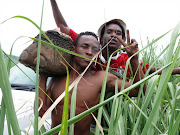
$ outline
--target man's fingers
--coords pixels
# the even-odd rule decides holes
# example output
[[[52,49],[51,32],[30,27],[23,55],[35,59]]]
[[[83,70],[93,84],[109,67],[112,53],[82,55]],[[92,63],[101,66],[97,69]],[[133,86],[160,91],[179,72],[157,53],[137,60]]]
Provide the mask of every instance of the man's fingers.
[[[129,30],[126,30],[127,34],[127,44],[130,44],[130,37]]]
[[[134,39],[131,39],[131,43],[132,45],[135,41],[136,43],[138,42]]]
[[[121,37],[117,36],[116,37],[121,43],[125,48],[127,45]]]
[[[131,45],[135,47],[136,48],[138,48],[138,43],[135,39],[131,39]]]

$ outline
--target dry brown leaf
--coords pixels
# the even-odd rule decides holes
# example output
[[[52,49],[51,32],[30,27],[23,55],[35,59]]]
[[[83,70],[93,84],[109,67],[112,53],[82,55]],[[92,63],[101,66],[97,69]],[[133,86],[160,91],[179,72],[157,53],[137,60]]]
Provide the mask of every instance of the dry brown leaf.
[[[104,135],[103,129],[101,125],[93,114],[92,112],[91,114],[96,122],[96,124],[98,125],[100,132],[101,130],[102,135]],[[84,102],[88,110],[89,110],[89,109],[86,103]]]

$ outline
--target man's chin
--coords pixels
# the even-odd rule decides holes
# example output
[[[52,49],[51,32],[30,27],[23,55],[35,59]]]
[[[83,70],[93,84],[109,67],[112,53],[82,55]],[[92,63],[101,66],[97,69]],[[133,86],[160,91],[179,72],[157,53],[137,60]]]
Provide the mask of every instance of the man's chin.
[[[86,61],[82,63],[84,64],[81,66],[86,67],[89,65],[90,61]]]
[[[114,44],[110,44],[109,46],[108,44],[108,49],[112,51],[115,51],[120,48],[116,47],[118,46]]]

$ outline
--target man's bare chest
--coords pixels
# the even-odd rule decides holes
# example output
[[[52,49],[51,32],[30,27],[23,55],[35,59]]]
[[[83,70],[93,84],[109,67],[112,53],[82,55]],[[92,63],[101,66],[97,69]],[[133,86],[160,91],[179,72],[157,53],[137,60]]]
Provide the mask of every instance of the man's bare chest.
[[[77,88],[78,89],[73,89],[69,91],[69,103],[71,102],[71,98],[73,90],[77,91],[76,92],[76,106],[79,107],[85,107],[85,102],[90,108],[98,103],[99,103],[100,92],[101,88],[99,84],[97,82],[95,83],[91,80],[85,79],[87,80],[82,80],[78,83]],[[52,91],[51,98],[54,100],[58,98],[65,90],[66,82],[66,80],[62,80],[58,83],[54,84]],[[63,105],[64,104],[64,100],[62,100],[59,104],[59,105]],[[70,80],[70,84],[74,81]]]

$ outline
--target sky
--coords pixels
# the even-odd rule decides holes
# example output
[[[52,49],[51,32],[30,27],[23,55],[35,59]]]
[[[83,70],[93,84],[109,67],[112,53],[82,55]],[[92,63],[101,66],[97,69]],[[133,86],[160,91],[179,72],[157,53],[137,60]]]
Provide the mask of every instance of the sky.
[[[130,37],[136,39],[139,43],[141,49],[141,43],[144,47],[147,43],[147,38],[151,40],[155,39],[168,31],[176,26],[179,21],[180,23],[180,0],[110,0],[93,0],[89,1],[81,0],[56,0],[59,7],[69,27],[78,33],[85,31],[92,31],[96,33],[101,24],[111,19],[118,18],[123,20],[126,24],[130,32]],[[19,15],[27,17],[32,20],[38,25],[40,25],[41,16],[42,12],[42,0],[0,0],[0,41],[2,49],[7,53],[9,53],[13,43],[16,41],[13,47],[13,54],[19,56],[24,49],[29,46],[33,42],[28,42],[30,39],[26,37],[35,37],[39,32],[36,27],[26,20],[19,18],[14,18],[7,21],[3,23],[2,22],[11,17]],[[50,0],[44,0],[43,21],[42,26],[42,30],[44,31],[53,29],[57,27],[54,20],[51,7]],[[159,46],[165,46],[169,43],[171,34],[169,34],[158,43]],[[25,37],[15,40],[20,37],[21,36],[25,36]]]

